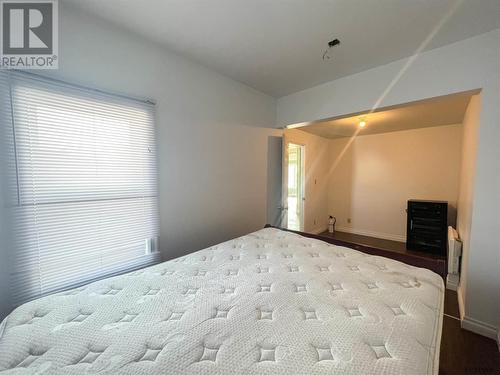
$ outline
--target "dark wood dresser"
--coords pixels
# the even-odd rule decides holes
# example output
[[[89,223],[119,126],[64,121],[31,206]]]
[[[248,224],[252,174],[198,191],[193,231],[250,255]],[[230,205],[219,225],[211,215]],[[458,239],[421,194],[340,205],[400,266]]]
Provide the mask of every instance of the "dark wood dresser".
[[[446,256],[447,250],[447,229],[448,203],[444,201],[409,200],[407,208],[407,234],[406,245],[408,250],[413,250],[426,252]]]

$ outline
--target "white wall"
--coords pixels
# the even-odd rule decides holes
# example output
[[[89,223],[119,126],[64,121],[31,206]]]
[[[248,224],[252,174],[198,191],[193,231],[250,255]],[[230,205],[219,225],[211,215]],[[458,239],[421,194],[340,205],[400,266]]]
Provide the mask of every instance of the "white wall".
[[[329,140],[297,129],[288,129],[283,133],[287,142],[304,145],[305,149],[305,193],[304,216],[304,231],[312,233],[319,233],[327,229],[328,212],[327,207],[327,200],[329,149]]]
[[[275,123],[276,104],[274,99],[170,52],[160,46],[73,9],[62,2],[60,18],[60,51],[59,70],[45,73],[67,81],[138,97],[154,98],[157,102],[157,137],[159,145],[160,208],[161,222],[161,249],[165,260],[264,227],[267,215],[267,153],[269,136],[281,132],[270,129]]]
[[[280,176],[275,169],[269,169],[267,157],[269,137],[283,133],[274,128],[276,105],[275,99],[171,53],[162,47],[89,16],[74,11],[64,3],[60,7],[60,70],[36,72],[71,82],[136,97],[151,98],[157,100],[157,132],[159,156],[161,251],[165,260],[262,228],[267,220],[267,200],[268,180],[281,184]],[[2,191],[4,181],[0,181],[0,320],[11,308],[9,297],[8,260],[9,248]]]
[[[159,156],[161,248],[163,259],[169,259],[262,228],[267,222],[268,137],[283,133],[275,128],[276,104],[275,99],[172,53],[160,46],[73,9],[65,3],[60,3],[60,47],[59,70],[36,72],[70,82],[136,97],[152,98],[157,101],[157,133]],[[5,288],[0,288],[0,301],[9,305],[2,293]],[[280,176],[269,175],[270,179],[280,180]],[[2,252],[7,248],[2,243]],[[7,274],[0,269],[0,275]],[[1,259],[0,264],[7,264]]]
[[[482,333],[493,337],[500,325],[500,252],[497,237],[500,226],[500,115],[500,29],[488,33],[423,53],[405,70],[408,59],[398,61],[324,84],[278,99],[278,123],[282,125],[322,119],[363,111],[371,108],[383,97],[379,106],[395,105],[468,90],[481,89],[480,125],[478,135],[478,145],[474,191],[467,285],[465,299],[465,316],[482,328]],[[400,79],[395,80],[401,70],[405,69]],[[389,86],[389,93],[384,94]]]
[[[458,181],[460,166],[461,138],[462,126],[459,124],[385,133],[359,136],[347,147],[350,138],[335,139],[330,141],[330,164],[332,168],[329,174],[328,203],[328,212],[337,218],[337,230],[405,242],[406,236],[406,209],[408,199],[444,200],[449,202],[450,224],[454,225],[458,193]]]
[[[472,218],[474,186],[477,146],[478,129],[479,125],[480,95],[475,95],[471,100],[466,111],[463,123],[463,128],[462,159],[460,172],[458,204],[457,229],[460,234],[462,242],[462,263],[460,279],[460,285],[458,291],[462,309],[462,302],[466,293],[469,259],[470,243]],[[461,314],[466,313],[461,310]]]

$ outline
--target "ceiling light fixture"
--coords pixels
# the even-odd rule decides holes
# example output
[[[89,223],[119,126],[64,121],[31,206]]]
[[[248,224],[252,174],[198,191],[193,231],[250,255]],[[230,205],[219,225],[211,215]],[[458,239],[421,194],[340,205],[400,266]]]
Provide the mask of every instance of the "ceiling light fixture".
[[[329,60],[332,56],[332,51],[333,47],[334,47],[340,44],[340,43],[339,39],[335,39],[329,42],[328,41],[328,46],[326,50],[324,51],[323,56],[322,55],[323,60]]]
[[[366,122],[365,120],[361,120],[359,123],[359,126],[360,128],[364,128],[366,126]]]

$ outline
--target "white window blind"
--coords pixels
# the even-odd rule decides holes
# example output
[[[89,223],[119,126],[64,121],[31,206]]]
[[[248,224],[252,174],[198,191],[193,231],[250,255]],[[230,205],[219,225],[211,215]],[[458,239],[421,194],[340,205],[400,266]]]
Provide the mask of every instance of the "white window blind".
[[[16,192],[12,208],[15,219],[14,234],[16,242],[11,277],[13,300],[19,303],[56,291],[78,286],[96,279],[146,266],[158,262],[157,241],[159,228],[154,106],[144,102],[82,88],[21,73],[9,73],[13,123],[12,127],[16,170]]]

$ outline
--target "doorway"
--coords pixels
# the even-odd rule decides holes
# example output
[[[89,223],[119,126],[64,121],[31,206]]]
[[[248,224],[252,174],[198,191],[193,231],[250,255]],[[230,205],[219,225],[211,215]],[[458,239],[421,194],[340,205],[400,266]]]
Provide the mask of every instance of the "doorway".
[[[288,142],[287,149],[288,156],[287,161],[287,205],[288,209],[287,216],[287,228],[292,230],[303,231],[304,227],[304,190],[305,186],[304,179],[304,162],[305,146]]]

